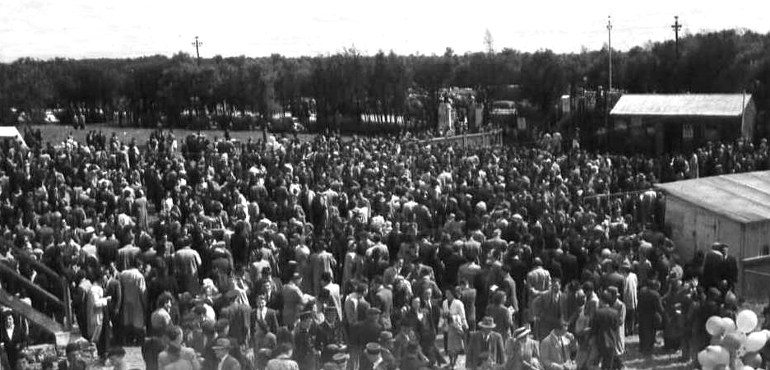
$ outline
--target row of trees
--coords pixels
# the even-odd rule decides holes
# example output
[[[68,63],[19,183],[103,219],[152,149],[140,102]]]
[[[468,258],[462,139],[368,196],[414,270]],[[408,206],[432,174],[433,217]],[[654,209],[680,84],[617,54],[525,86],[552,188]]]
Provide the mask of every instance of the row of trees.
[[[213,113],[234,117],[248,112],[263,117],[288,110],[302,118],[313,103],[321,126],[344,120],[355,120],[363,113],[402,116],[434,123],[441,89],[450,86],[472,87],[479,91],[483,100],[495,99],[494,86],[518,84],[523,98],[543,113],[551,112],[559,96],[583,88],[595,90],[607,83],[607,49],[568,54],[556,54],[549,50],[525,53],[510,49],[457,55],[448,47],[443,55],[401,55],[381,52],[369,57],[352,48],[329,56],[291,58],[275,55],[263,58],[235,57],[197,60],[182,52],[171,57],[155,56],[133,59],[47,60],[21,59],[9,64],[0,64],[0,118],[5,122],[12,118],[10,108],[31,113],[53,108],[81,107],[128,112],[138,124],[153,125],[163,118],[172,124],[185,124],[193,117]],[[770,90],[770,35],[732,30],[686,36],[680,40],[680,57],[676,58],[673,41],[651,43],[623,52],[613,51],[613,86],[633,93],[714,92],[747,92],[755,94],[760,111],[767,111]]]

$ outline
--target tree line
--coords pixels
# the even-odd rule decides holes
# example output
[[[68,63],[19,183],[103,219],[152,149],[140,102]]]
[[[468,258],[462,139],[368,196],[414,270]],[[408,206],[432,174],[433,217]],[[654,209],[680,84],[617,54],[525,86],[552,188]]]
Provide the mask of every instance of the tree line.
[[[277,113],[290,112],[301,120],[314,111],[319,127],[338,127],[344,123],[354,128],[362,114],[401,116],[412,122],[436,123],[437,108],[443,89],[452,86],[469,87],[478,91],[477,99],[487,103],[496,99],[512,99],[524,101],[546,117],[553,112],[560,95],[581,91],[606,89],[608,68],[607,47],[600,50],[584,50],[578,53],[558,54],[546,49],[535,52],[521,52],[513,49],[457,54],[448,47],[443,55],[398,55],[381,51],[370,57],[353,48],[331,55],[311,57],[289,58],[277,54],[263,58],[217,56],[198,60],[185,53],[129,59],[67,59],[37,60],[25,58],[0,65],[0,121],[6,125],[16,119],[14,115],[22,111],[39,120],[45,109],[102,109],[108,117],[115,112],[124,112],[133,124],[153,126],[162,121],[170,125],[184,126],[216,116],[222,120],[263,119]],[[613,87],[632,93],[734,93],[745,91],[754,95],[762,119],[766,119],[770,90],[770,36],[739,29],[683,36],[680,40],[678,59],[673,41],[651,42],[624,52],[613,50]],[[518,85],[516,96],[506,96],[504,86]]]

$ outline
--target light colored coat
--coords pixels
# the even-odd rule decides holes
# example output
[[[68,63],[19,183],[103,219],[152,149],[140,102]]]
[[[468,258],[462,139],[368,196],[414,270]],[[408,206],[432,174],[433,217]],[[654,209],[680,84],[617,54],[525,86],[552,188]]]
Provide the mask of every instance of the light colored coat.
[[[122,324],[126,327],[132,327],[140,329],[145,328],[145,314],[147,306],[147,289],[144,276],[135,267],[121,272],[119,278],[123,291],[122,309],[121,313],[122,319]]]
[[[638,278],[636,274],[632,272],[629,272],[626,277],[625,280],[623,295],[623,301],[625,304],[627,309],[631,310],[635,310],[638,306],[638,300],[637,296],[638,288]]]
[[[444,332],[448,339],[448,351],[458,352],[464,349],[465,345],[464,344],[465,333],[469,326],[466,317],[464,305],[460,299],[455,298],[450,305],[447,299],[443,301],[442,308],[442,315],[439,322],[439,328]],[[451,324],[447,324],[447,317],[451,317]]]
[[[101,286],[94,284],[89,291],[87,297],[87,307],[88,332],[91,336],[93,341],[97,341],[103,329],[104,313],[105,308],[108,302],[104,297],[104,291]]]
[[[577,343],[573,335],[567,332],[564,336],[558,336],[552,331],[546,338],[541,341],[540,346],[540,352],[541,360],[545,370],[562,370],[565,363],[574,363],[571,357],[571,352],[577,350]]]

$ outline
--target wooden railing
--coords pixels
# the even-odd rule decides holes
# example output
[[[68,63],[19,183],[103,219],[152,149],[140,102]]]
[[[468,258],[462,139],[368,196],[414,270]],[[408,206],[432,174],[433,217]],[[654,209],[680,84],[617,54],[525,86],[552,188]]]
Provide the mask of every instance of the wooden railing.
[[[46,276],[49,281],[61,283],[61,297],[32,282],[14,269],[0,263],[0,274],[5,282],[19,284],[29,291],[34,292],[37,297],[62,309],[64,313],[63,323],[57,322],[50,317],[50,312],[43,313],[9,295],[5,290],[0,290],[0,304],[7,305],[34,323],[53,333],[71,330],[73,321],[72,317],[70,292],[67,280],[62,277],[46,265],[38,261],[23,250],[15,246],[11,246],[14,256],[35,268],[38,273]]]

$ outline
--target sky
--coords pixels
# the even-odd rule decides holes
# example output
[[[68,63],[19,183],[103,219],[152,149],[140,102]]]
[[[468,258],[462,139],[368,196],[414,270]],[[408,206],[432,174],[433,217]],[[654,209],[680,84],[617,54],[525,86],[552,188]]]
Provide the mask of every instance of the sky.
[[[253,57],[267,56],[276,53],[288,56],[333,54],[352,47],[368,55],[391,50],[399,54],[442,54],[448,46],[458,54],[485,50],[484,33],[489,29],[495,50],[509,48],[525,51],[548,49],[558,52],[578,52],[583,48],[590,50],[601,49],[608,41],[607,20],[612,17],[612,45],[614,49],[625,50],[653,41],[672,40],[674,16],[678,14],[683,34],[738,28],[764,33],[770,32],[770,0],[718,1],[709,0],[577,1],[534,0],[530,1],[473,0],[469,1],[389,0],[376,2],[367,0],[215,0],[165,1],[159,0],[0,0],[0,62],[10,62],[22,57],[48,59],[56,57],[75,58],[122,58],[160,54],[169,56],[181,51],[195,56],[194,37],[200,36],[202,57],[243,55]]]

